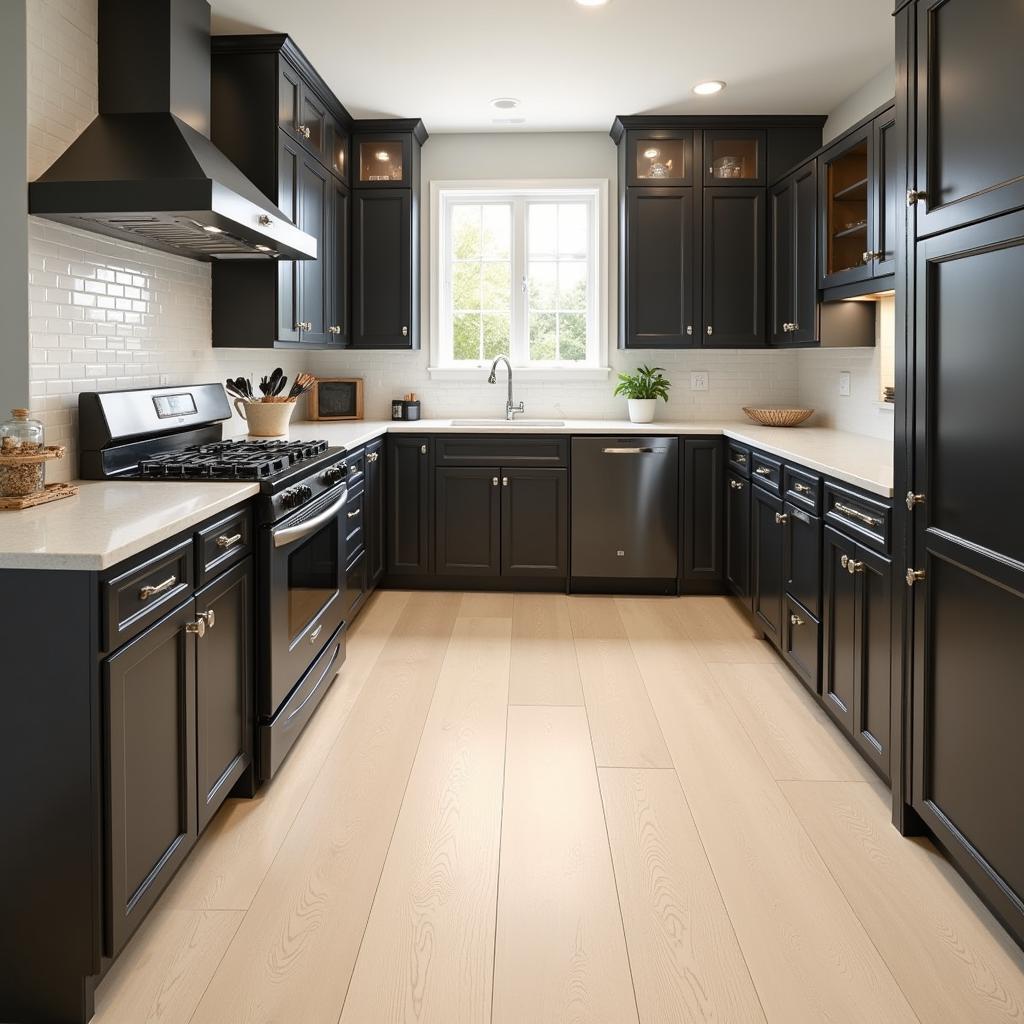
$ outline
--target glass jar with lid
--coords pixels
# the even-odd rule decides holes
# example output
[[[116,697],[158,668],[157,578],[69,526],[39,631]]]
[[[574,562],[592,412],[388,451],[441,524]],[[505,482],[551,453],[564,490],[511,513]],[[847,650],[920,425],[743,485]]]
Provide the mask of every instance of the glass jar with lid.
[[[22,462],[16,457],[31,455],[43,447],[43,425],[38,421],[29,418],[29,409],[18,408],[11,410],[12,418],[0,424],[0,497],[23,496],[42,490],[44,485],[44,462],[40,460]],[[7,462],[3,457],[14,457]]]

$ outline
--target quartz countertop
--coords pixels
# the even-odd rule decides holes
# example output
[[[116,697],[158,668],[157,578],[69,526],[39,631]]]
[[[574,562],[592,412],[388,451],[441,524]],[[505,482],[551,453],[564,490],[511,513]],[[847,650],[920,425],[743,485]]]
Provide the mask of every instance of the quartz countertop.
[[[0,512],[0,569],[25,568],[103,570],[254,496],[259,489],[256,483],[133,481],[82,481],[77,496],[18,512]],[[893,495],[893,447],[892,442],[821,427],[775,428],[735,422],[661,422],[638,424],[615,420],[565,420],[561,427],[520,421],[508,427],[502,422],[453,426],[451,420],[422,420],[416,421],[298,421],[290,425],[290,438],[323,439],[333,446],[355,448],[389,432],[414,433],[580,434],[709,436],[722,435],[885,498]]]
[[[0,512],[0,569],[103,570],[228,509],[258,493],[259,487],[254,482],[79,481],[79,494],[18,512]]]

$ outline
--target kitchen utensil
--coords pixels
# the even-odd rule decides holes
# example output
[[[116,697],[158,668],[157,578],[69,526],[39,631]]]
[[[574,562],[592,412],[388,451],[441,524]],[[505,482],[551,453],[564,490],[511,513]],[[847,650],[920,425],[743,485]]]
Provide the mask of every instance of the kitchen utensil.
[[[766,426],[787,427],[797,426],[813,415],[815,409],[801,408],[752,407],[743,407],[743,411],[752,421]]]
[[[240,416],[247,422],[249,435],[256,437],[273,437],[287,435],[290,418],[295,407],[295,402],[286,400],[274,401],[246,401],[236,398],[233,403]]]

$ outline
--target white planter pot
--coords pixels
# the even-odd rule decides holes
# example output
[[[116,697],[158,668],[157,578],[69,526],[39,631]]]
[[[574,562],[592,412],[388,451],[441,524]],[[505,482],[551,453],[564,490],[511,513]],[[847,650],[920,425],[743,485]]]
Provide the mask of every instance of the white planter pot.
[[[634,423],[649,423],[654,421],[657,399],[628,399],[627,401],[630,421]]]

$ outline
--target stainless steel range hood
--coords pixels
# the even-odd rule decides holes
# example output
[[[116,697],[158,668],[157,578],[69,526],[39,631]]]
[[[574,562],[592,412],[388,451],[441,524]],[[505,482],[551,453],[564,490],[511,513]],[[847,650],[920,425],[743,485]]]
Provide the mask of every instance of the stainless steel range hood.
[[[29,213],[117,238],[201,260],[261,258],[316,259],[317,241],[299,229],[210,142],[210,7],[206,0],[99,0],[99,115],[67,150],[29,189]]]

